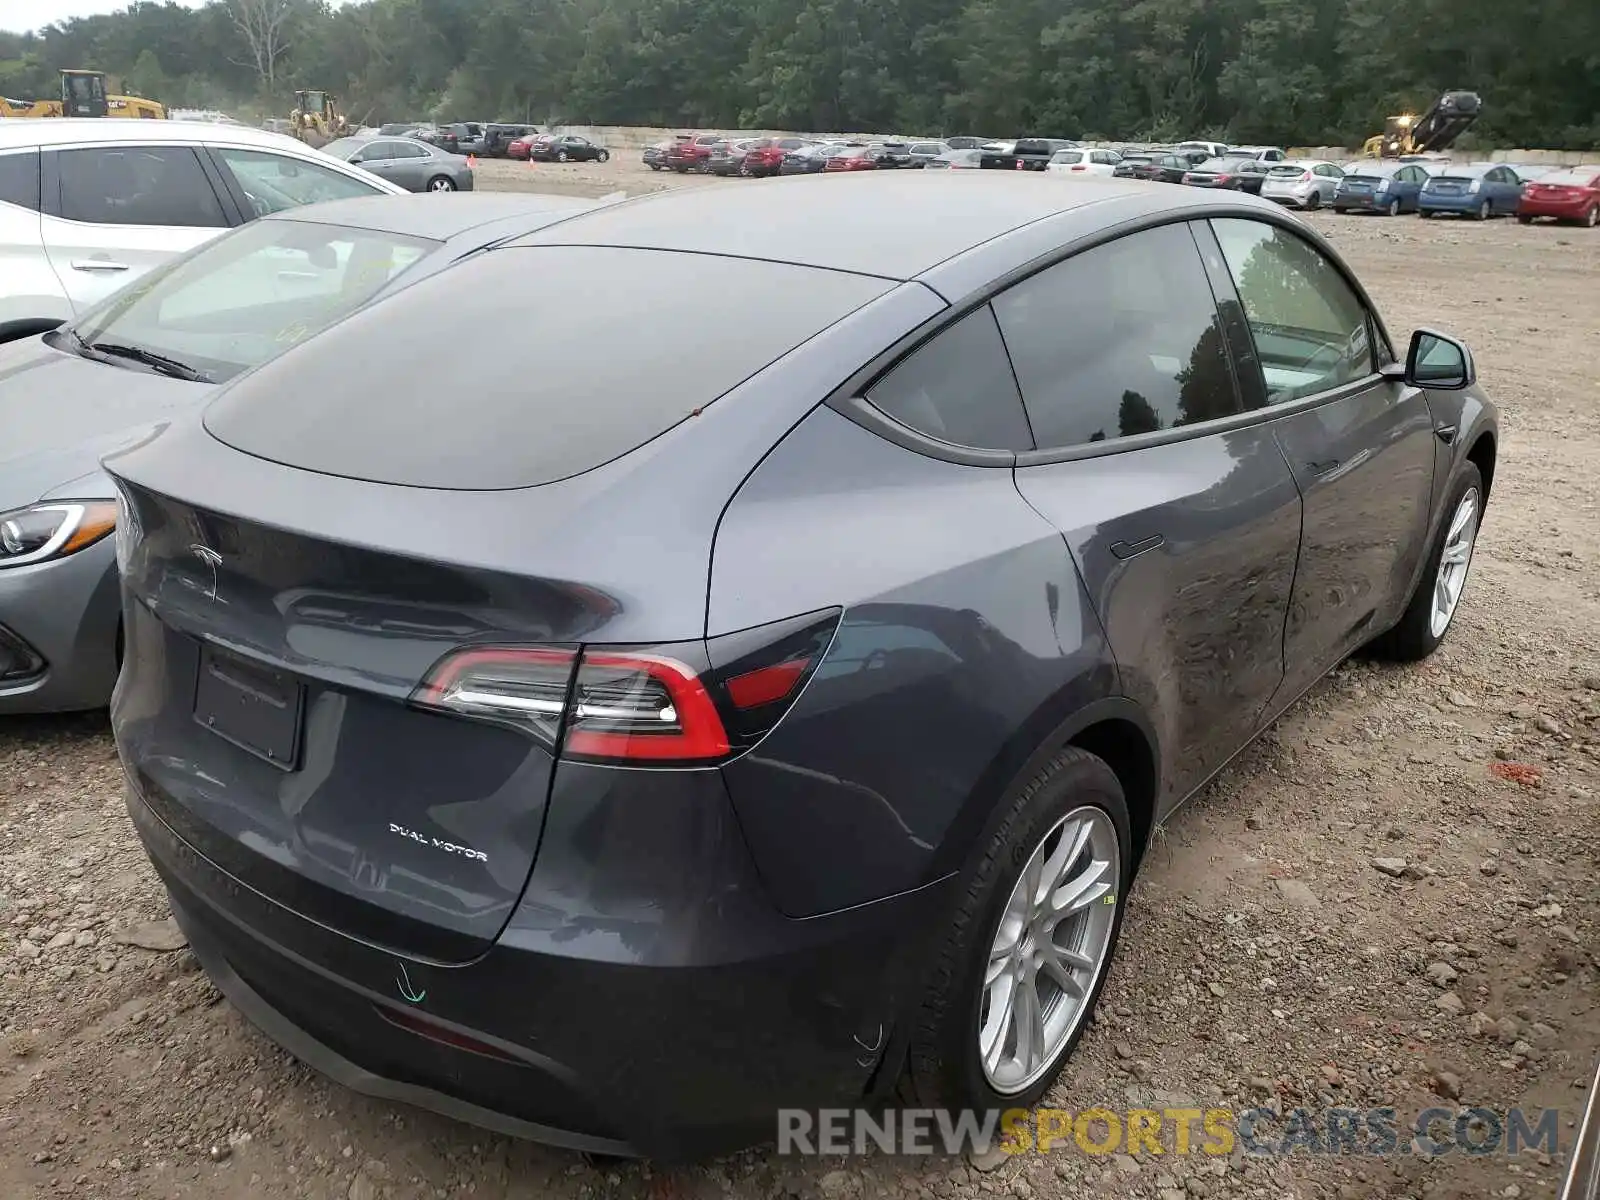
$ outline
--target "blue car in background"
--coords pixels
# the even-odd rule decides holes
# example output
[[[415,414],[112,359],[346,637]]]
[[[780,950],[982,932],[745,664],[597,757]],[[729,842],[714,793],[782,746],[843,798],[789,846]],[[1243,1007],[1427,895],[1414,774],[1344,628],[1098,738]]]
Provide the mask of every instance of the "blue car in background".
[[[1483,221],[1494,215],[1510,215],[1516,213],[1524,185],[1513,169],[1504,165],[1482,164],[1462,165],[1452,164],[1427,180],[1419,193],[1418,210],[1424,219],[1440,213],[1469,214]]]
[[[1371,161],[1347,168],[1336,189],[1332,204],[1336,212],[1364,211],[1381,212],[1391,216],[1418,211],[1418,199],[1424,184],[1430,177],[1429,169],[1421,164],[1386,161]]]

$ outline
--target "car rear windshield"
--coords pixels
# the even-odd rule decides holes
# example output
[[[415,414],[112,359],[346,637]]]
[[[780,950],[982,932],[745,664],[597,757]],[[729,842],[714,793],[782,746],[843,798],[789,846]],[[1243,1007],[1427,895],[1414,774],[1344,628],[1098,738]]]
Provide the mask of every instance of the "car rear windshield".
[[[83,315],[72,328],[87,344],[116,343],[173,358],[218,383],[266,362],[352,312],[437,245],[433,240],[340,225],[284,219],[256,221],[154,270]]]
[[[1083,160],[1085,156],[1082,151],[1068,150],[1064,150],[1055,152],[1050,161],[1055,164],[1075,164]]]
[[[1282,165],[1271,168],[1267,173],[1271,176],[1281,178],[1296,178],[1308,171],[1308,167],[1296,164],[1297,165]]]
[[[766,261],[615,247],[512,246],[471,259],[424,279],[345,321],[336,337],[314,339],[226,391],[209,407],[204,421],[213,436],[248,453],[306,470],[384,483],[455,490],[497,490],[537,485],[583,473],[645,444],[711,404],[733,387],[889,288],[888,280]],[[487,347],[466,355],[440,355],[439,345]]]

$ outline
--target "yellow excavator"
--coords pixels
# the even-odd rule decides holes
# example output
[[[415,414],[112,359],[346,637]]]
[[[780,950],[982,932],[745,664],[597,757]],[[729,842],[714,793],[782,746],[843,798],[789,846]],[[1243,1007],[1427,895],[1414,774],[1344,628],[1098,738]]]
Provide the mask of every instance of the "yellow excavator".
[[[291,134],[314,148],[320,148],[335,139],[346,136],[353,131],[338,107],[336,98],[330,93],[322,90],[303,89],[296,91],[296,108],[290,113]]]
[[[1420,116],[1410,113],[1387,117],[1383,133],[1368,138],[1363,145],[1363,155],[1372,158],[1397,158],[1405,155],[1439,153],[1447,149],[1475,122],[1481,111],[1481,99],[1475,92],[1455,91],[1442,94]]]
[[[107,94],[105,73],[97,71],[72,69],[59,71],[61,99],[18,100],[0,97],[0,117],[21,118],[77,117],[166,118],[166,109],[158,102],[141,97]]]

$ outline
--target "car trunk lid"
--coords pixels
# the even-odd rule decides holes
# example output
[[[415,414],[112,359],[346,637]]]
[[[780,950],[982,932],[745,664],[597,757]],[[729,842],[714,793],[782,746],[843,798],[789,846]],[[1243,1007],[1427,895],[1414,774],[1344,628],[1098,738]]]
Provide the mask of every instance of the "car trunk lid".
[[[445,962],[468,961],[493,943],[522,890],[537,851],[553,764],[549,750],[521,732],[419,710],[408,701],[435,663],[456,646],[479,643],[570,644],[604,618],[611,601],[603,593],[559,580],[524,577],[346,545],[204,509],[124,482],[125,524],[138,535],[124,565],[126,662],[113,707],[120,748],[146,802],[197,851],[247,887],[319,923],[397,952]]]

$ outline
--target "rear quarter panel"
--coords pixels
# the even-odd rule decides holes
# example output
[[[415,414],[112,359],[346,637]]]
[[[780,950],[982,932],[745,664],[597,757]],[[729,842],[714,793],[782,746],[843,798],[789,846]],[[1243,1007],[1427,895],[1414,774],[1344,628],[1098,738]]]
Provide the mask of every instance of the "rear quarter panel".
[[[746,481],[722,519],[713,556],[708,631],[713,636],[823,607],[844,606],[842,625],[816,676],[775,731],[723,773],[762,877],[785,913],[796,917],[835,910],[905,891],[960,867],[989,808],[1037,745],[1036,723],[1053,728],[1070,713],[1115,690],[1115,672],[1098,623],[1060,535],[1020,498],[1008,468],[947,464],[892,444],[828,408],[814,410]]]

